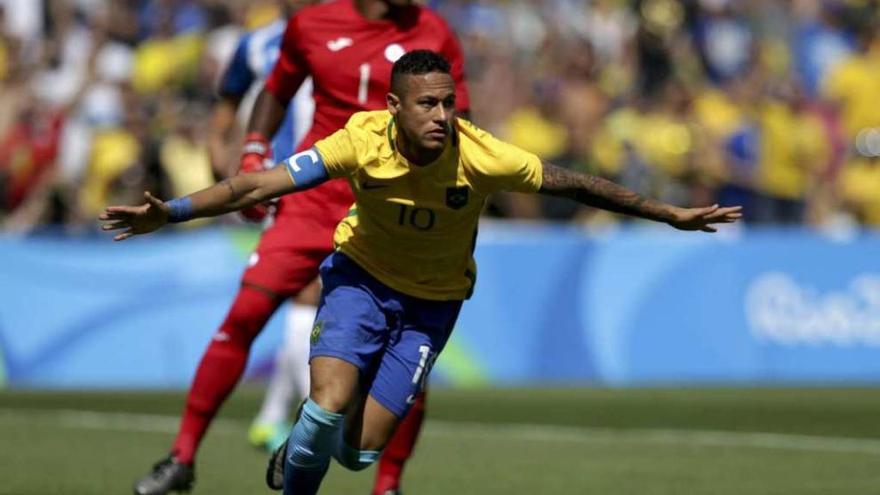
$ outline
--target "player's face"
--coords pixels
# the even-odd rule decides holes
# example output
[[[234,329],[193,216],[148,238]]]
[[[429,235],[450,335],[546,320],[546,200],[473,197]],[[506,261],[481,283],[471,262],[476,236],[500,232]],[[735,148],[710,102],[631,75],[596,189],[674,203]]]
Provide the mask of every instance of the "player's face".
[[[453,79],[449,74],[435,72],[423,75],[408,75],[401,85],[400,95],[389,95],[389,109],[394,116],[399,130],[410,144],[426,150],[442,150],[452,130],[455,117],[455,87]]]

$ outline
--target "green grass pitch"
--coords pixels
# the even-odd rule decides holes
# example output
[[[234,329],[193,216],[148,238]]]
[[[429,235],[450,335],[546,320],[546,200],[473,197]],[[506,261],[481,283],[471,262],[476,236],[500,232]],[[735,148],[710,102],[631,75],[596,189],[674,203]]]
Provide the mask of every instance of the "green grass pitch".
[[[880,493],[880,389],[587,389],[433,390],[429,398],[429,421],[404,479],[406,495],[612,494],[616,495],[743,494],[850,495]],[[183,392],[92,393],[0,391],[0,494],[85,495],[130,493],[130,482],[166,451],[171,441],[183,399]],[[246,428],[261,399],[261,389],[251,386],[236,392],[205,440],[197,465],[196,494],[242,494],[269,493],[262,482],[266,456],[245,444]],[[322,494],[368,494],[374,471],[351,474],[334,465],[323,486]]]

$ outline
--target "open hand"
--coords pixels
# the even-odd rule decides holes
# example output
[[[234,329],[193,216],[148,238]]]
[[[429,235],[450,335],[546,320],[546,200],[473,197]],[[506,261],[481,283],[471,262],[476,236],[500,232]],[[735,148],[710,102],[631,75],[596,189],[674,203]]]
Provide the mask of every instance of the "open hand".
[[[144,192],[147,203],[139,206],[110,206],[98,217],[103,223],[102,230],[107,231],[126,229],[113,237],[114,241],[122,241],[134,235],[150,233],[164,226],[168,221],[170,209],[164,202],[152,196],[149,192]]]
[[[742,217],[742,206],[724,207],[720,207],[717,204],[709,207],[695,208],[678,208],[675,213],[675,219],[668,222],[671,226],[681,230],[692,231],[715,232],[718,230],[712,225],[722,223],[733,223]]]

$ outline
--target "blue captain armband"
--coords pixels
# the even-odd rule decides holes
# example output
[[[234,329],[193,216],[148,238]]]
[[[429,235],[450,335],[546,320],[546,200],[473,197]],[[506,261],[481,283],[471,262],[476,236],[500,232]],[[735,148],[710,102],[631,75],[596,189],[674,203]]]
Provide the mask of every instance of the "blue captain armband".
[[[289,157],[284,163],[295,185],[297,190],[307,189],[318,185],[330,179],[329,174],[326,169],[323,160],[316,148],[313,147]]]

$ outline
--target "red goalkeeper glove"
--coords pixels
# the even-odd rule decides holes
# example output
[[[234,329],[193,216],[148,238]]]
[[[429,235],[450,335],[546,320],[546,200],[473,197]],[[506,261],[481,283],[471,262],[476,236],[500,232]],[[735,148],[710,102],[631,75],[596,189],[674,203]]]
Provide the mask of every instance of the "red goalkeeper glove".
[[[265,171],[270,163],[270,155],[271,151],[269,141],[265,136],[258,132],[251,132],[246,136],[240,161],[239,174]],[[240,215],[250,222],[262,222],[269,213],[269,209],[270,203],[264,203],[240,210]]]

